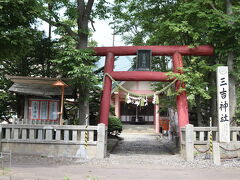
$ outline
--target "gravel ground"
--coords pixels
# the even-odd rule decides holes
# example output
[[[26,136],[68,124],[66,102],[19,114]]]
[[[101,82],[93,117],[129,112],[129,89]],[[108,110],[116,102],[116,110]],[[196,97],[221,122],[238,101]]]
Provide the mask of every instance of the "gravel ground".
[[[240,168],[240,159],[236,159],[222,160],[221,165],[219,166],[213,165],[212,161],[209,159],[208,155],[204,154],[196,154],[194,162],[186,162],[180,154],[175,154],[176,151],[175,146],[171,141],[169,141],[167,137],[161,137],[154,134],[123,134],[119,137],[123,138],[123,139],[116,148],[109,156],[110,157],[100,161],[99,160],[89,161],[92,165],[107,166],[117,165],[124,164],[131,166],[153,166],[160,165],[173,167],[184,168]]]
[[[31,156],[13,155],[13,168],[9,170],[0,171],[0,180],[31,180],[53,180],[58,179],[65,180],[64,177],[71,177],[70,180],[88,179],[101,180],[108,180],[113,179],[117,180],[128,179],[134,180],[159,179],[160,175],[165,178],[161,179],[176,179],[176,175],[179,180],[184,179],[184,180],[193,178],[202,180],[207,178],[216,179],[233,179],[240,180],[240,159],[224,160],[220,166],[213,165],[209,159],[206,159],[205,154],[198,154],[195,158],[194,162],[188,163],[178,154],[174,154],[175,151],[173,143],[169,142],[167,138],[158,136],[154,134],[122,134],[120,138],[124,139],[120,141],[118,145],[107,158],[100,160],[93,159],[93,160],[57,158],[52,158],[40,156]]]
[[[240,158],[234,159],[222,160],[220,166],[213,165],[212,161],[208,158],[206,154],[196,154],[195,157],[194,162],[186,162],[180,154],[175,154],[176,150],[174,144],[165,137],[161,137],[157,135],[153,134],[121,134],[120,136],[122,139],[111,153],[108,157],[102,160],[93,159],[91,160],[70,158],[56,158],[40,156],[33,156],[13,155],[12,161],[13,166],[21,167],[22,166],[51,166],[70,165],[74,164],[83,165],[89,165],[99,167],[110,167],[116,165],[120,165],[137,166],[141,167],[146,166],[154,166],[159,165],[182,168],[240,168]]]

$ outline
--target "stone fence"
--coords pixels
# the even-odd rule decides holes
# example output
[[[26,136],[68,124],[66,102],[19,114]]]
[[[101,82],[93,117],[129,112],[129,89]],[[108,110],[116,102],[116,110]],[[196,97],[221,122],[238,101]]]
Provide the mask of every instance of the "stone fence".
[[[213,152],[213,158],[217,153],[219,157],[219,161],[220,163],[220,158],[235,157],[240,157],[240,127],[231,127],[230,130],[230,142],[228,143],[218,143],[219,141],[219,137],[218,128],[216,127],[194,127],[194,126],[190,124],[185,127],[181,129],[180,144],[181,142],[181,152],[187,161],[193,161],[194,159],[194,153],[209,153]],[[212,142],[213,140],[212,146],[214,147],[210,147],[210,133],[212,130]]]
[[[201,145],[205,145],[209,143],[210,133],[211,129],[212,131],[213,141],[219,141],[218,130],[218,128],[216,127],[211,127],[213,128],[207,127],[193,127],[193,132],[192,132],[194,144]],[[231,142],[240,142],[240,139],[238,138],[240,131],[240,127],[231,127],[230,130],[231,131],[230,134]],[[186,134],[186,129],[185,127],[181,129],[181,143],[184,144],[185,144]]]
[[[0,124],[0,151],[9,151],[13,153],[37,155],[49,156],[56,157],[73,157],[96,158],[104,158],[106,154],[107,134],[107,129],[104,124],[100,124],[97,126],[88,126],[62,125],[22,125]]]

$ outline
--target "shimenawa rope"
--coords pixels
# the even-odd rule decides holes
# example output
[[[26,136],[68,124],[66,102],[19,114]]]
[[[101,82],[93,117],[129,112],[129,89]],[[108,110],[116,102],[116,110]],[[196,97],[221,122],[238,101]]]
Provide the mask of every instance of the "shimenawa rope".
[[[155,95],[159,94],[163,92],[169,88],[178,80],[177,78],[173,80],[173,81],[163,88],[162,89],[151,94],[141,94],[133,93],[133,92],[128,90],[122,86],[116,81],[113,78],[109,73],[105,73],[104,75],[104,79],[105,81],[105,77],[108,76],[120,89],[133,96],[140,97],[150,97],[154,96],[155,93]],[[103,83],[104,85],[104,82]]]

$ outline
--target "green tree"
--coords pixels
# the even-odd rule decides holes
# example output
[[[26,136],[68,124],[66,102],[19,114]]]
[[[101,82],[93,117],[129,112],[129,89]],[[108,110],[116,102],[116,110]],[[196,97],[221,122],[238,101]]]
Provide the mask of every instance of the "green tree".
[[[40,18],[48,23],[52,26],[56,27],[55,33],[60,35],[61,37],[58,44],[60,49],[57,57],[53,61],[57,66],[57,70],[62,76],[67,77],[73,79],[73,84],[77,86],[79,97],[79,116],[80,124],[85,124],[85,120],[88,120],[89,114],[89,92],[96,84],[97,79],[93,71],[96,60],[93,56],[93,52],[89,50],[85,50],[92,45],[89,41],[89,36],[91,35],[91,31],[88,26],[89,22],[93,24],[93,20],[94,16],[98,13],[103,14],[104,11],[103,6],[105,2],[104,0],[99,0],[94,5],[94,0],[90,0],[86,1],[82,0],[71,1],[61,0],[39,0],[39,4],[41,7],[41,11]],[[97,9],[93,14],[93,8]]]
[[[216,54],[212,57],[202,57],[196,58],[188,57],[184,57],[185,72],[190,78],[184,78],[187,86],[187,91],[190,99],[192,109],[196,111],[199,124],[207,117],[212,116],[215,126],[217,121],[216,110],[216,96],[215,69],[217,64],[229,65],[231,74],[231,80],[233,84],[237,77],[233,76],[239,66],[237,62],[239,55],[239,7],[239,2],[227,0],[226,1],[202,0],[192,0],[188,1],[182,0],[163,0],[159,1],[153,0],[147,0],[140,3],[136,0],[124,1],[126,0],[115,0],[116,5],[112,9],[114,22],[116,26],[116,32],[126,35],[127,42],[134,45],[185,45],[194,46],[202,44],[210,44],[214,46]],[[210,101],[208,97],[201,92],[206,91],[211,97]],[[196,77],[195,81],[191,81],[191,77]],[[236,98],[233,92],[232,98]],[[208,105],[209,108],[204,108]]]
[[[0,99],[1,97],[0,106],[0,118],[6,120],[10,117],[12,109],[16,109],[16,97],[7,92],[7,91],[11,84],[5,77],[6,74],[13,75],[27,76],[28,75],[40,75],[41,67],[36,57],[36,53],[39,50],[36,45],[43,37],[42,32],[37,31],[34,27],[38,13],[37,14],[38,5],[35,0],[6,0],[0,2]]]

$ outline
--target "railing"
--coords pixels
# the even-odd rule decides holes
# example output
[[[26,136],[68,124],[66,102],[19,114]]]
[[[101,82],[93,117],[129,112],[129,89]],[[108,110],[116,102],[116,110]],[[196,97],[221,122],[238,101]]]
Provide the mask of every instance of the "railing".
[[[59,121],[54,121],[38,120],[33,120],[21,118],[13,118],[12,121],[13,124],[19,124],[19,125],[23,124],[30,125],[58,125],[59,123]],[[62,120],[65,121],[66,121],[65,124],[66,122],[67,124],[67,120]]]
[[[193,127],[193,138],[194,144],[204,145],[209,143],[210,133],[211,129],[212,131],[212,133],[213,141],[217,141],[219,140],[219,136],[218,129],[217,127],[211,127],[213,128],[207,127]],[[230,130],[230,141],[233,142],[240,142],[240,127],[231,127]],[[181,144],[185,144],[185,142],[186,136],[185,138],[186,132],[186,128],[184,127],[185,128],[181,128]]]
[[[65,125],[67,126],[51,125],[13,125],[5,124],[0,126],[2,129],[1,137],[0,137],[2,142],[23,142],[30,143],[28,142],[35,143],[33,142],[40,143],[63,143],[84,144],[85,142],[85,131],[89,132],[88,133],[88,144],[96,144],[97,142],[97,133],[98,127],[96,126],[89,126],[86,128],[83,126]]]
[[[4,143],[18,143],[41,144],[56,144],[65,145],[63,144],[70,145],[79,145],[96,146],[98,155],[99,156],[103,157],[105,153],[106,149],[105,147],[106,143],[106,128],[104,124],[100,124],[97,126],[88,126],[62,125],[63,126],[57,125],[29,125],[1,124],[0,127],[0,149]]]
[[[181,129],[181,152],[183,156],[185,156],[186,160],[189,161],[193,161],[194,159],[194,152],[201,153],[209,153],[209,155],[212,155],[214,164],[219,165],[220,165],[220,161],[221,157],[224,158],[240,157],[240,155],[238,152],[240,149],[240,127],[230,127],[230,142],[228,143],[223,143],[219,142],[219,135],[218,128],[216,127],[194,127],[193,125],[189,124],[182,128]],[[212,138],[213,142],[211,141],[210,140],[210,136],[212,130]],[[201,148],[204,147],[204,150]]]

